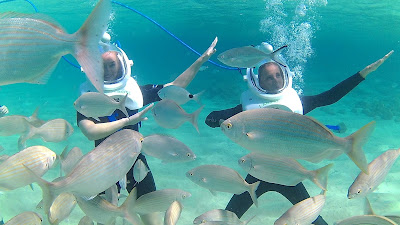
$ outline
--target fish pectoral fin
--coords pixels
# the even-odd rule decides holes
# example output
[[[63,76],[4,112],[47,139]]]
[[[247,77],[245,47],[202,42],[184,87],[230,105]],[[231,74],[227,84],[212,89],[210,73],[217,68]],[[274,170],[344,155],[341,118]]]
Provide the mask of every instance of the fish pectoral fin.
[[[257,139],[257,138],[259,135],[255,132],[249,132],[245,133],[247,137],[251,140]]]
[[[27,83],[38,84],[46,84],[48,81],[52,73],[55,69],[61,57],[56,57],[51,60],[47,62],[47,66],[38,74],[31,80],[27,81]]]

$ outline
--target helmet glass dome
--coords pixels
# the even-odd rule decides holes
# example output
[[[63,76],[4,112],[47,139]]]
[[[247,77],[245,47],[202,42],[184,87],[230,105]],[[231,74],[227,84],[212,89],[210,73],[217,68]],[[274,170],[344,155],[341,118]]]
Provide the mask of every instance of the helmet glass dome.
[[[104,70],[104,84],[115,84],[120,82],[124,80],[125,78],[130,76],[130,72],[131,62],[123,51],[115,45],[106,43],[100,43],[100,49],[102,53],[103,64]]]

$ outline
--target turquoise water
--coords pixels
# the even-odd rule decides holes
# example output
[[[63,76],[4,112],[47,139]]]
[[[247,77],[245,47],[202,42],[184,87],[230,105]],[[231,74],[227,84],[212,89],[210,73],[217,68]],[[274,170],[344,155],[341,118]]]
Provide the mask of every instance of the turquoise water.
[[[349,130],[340,136],[347,136],[372,120],[377,120],[377,127],[364,148],[369,162],[386,150],[399,147],[400,118],[398,101],[400,94],[398,90],[400,65],[400,5],[389,0],[379,1],[368,0],[350,1],[346,0],[328,1],[240,0],[222,1],[200,0],[178,1],[121,1],[154,19],[199,52],[203,52],[218,35],[217,53],[211,59],[216,61],[217,54],[231,48],[268,41],[276,47],[289,43],[289,50],[282,52],[292,69],[296,71],[295,86],[306,95],[321,93],[394,49],[395,53],[376,71],[368,76],[367,80],[336,104],[315,110],[309,114],[325,124],[336,124],[343,121]],[[220,164],[237,170],[243,176],[247,175],[235,162],[248,152],[227,139],[219,129],[210,129],[203,122],[209,112],[235,106],[239,103],[239,95],[247,88],[238,72],[225,70],[206,62],[206,69],[200,73],[188,88],[193,94],[206,89],[203,99],[205,107],[199,118],[200,135],[188,122],[176,130],[163,129],[157,125],[150,114],[141,131],[144,135],[159,133],[171,134],[189,146],[197,155],[196,162],[181,164],[161,164],[159,160],[147,157],[159,189],[178,188],[191,192],[193,196],[186,202],[179,224],[191,224],[194,218],[208,210],[225,207],[232,194],[222,193],[214,196],[207,190],[193,184],[183,174],[190,169],[202,164]],[[133,73],[141,84],[170,82],[190,65],[197,56],[146,19],[123,7],[113,4],[113,17],[110,28],[113,40],[119,40],[128,56],[134,60]],[[60,61],[47,85],[17,84],[0,87],[0,103],[8,106],[11,114],[28,116],[39,106],[41,119],[65,118],[74,126],[75,132],[67,141],[60,143],[45,143],[39,140],[28,140],[28,145],[43,144],[59,154],[67,144],[71,147],[78,146],[86,153],[93,148],[93,144],[85,138],[76,125],[75,112],[72,104],[78,96],[79,85],[86,80],[84,75],[64,61]],[[326,205],[321,214],[329,223],[363,213],[363,201],[346,199],[347,189],[359,171],[347,157],[343,155],[332,161],[336,164],[330,174]],[[91,11],[97,0],[86,1],[70,0],[66,2],[37,0],[33,2],[40,12],[50,15],[70,33],[78,29]],[[0,214],[5,221],[24,211],[35,210],[36,204],[41,200],[41,191],[37,185],[33,191],[28,187],[6,192],[0,192]],[[393,196],[398,196],[400,166],[395,164],[384,183],[369,197],[377,214],[400,214],[400,206]],[[259,199],[259,208],[252,207],[244,216],[244,220],[257,215],[251,224],[271,224],[292,205],[277,193],[267,193]],[[33,13],[33,9],[27,2],[18,0],[0,4],[0,11],[14,11]],[[15,154],[18,136],[0,137],[0,143],[5,149],[5,154]],[[72,215],[60,224],[76,224],[83,215],[77,206]],[[320,193],[312,182],[304,181],[312,197]],[[58,168],[54,168],[43,177],[49,181],[58,176]],[[310,169],[315,169],[330,162],[324,161],[317,165],[308,163],[303,164]],[[198,106],[194,104],[189,104],[183,108],[192,113]]]

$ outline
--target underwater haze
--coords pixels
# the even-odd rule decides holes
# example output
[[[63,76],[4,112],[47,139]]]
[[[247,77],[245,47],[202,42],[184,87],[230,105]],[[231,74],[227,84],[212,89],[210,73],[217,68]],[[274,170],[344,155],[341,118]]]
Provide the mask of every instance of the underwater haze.
[[[218,64],[217,55],[228,49],[250,45],[257,45],[264,41],[273,45],[275,49],[287,44],[288,48],[281,53],[294,73],[294,86],[298,92],[307,95],[318,94],[328,89],[394,50],[393,55],[364,81],[337,103],[317,109],[308,114],[324,124],[334,125],[344,122],[348,131],[337,136],[348,136],[372,120],[376,120],[376,128],[363,148],[369,162],[387,150],[400,148],[400,3],[392,0],[185,0],[120,0],[125,4],[143,13],[161,25],[198,52],[203,53],[217,36],[217,53],[210,58]],[[179,225],[191,224],[194,218],[211,209],[224,209],[232,195],[220,192],[215,196],[205,189],[196,185],[186,178],[185,172],[200,165],[209,164],[219,164],[235,169],[245,178],[246,172],[237,164],[237,160],[249,152],[227,138],[219,128],[210,128],[203,121],[211,111],[231,108],[240,103],[240,94],[248,88],[238,70],[228,70],[207,62],[187,89],[191,94],[206,90],[201,100],[205,106],[199,117],[199,135],[190,123],[186,123],[174,130],[159,127],[150,112],[149,120],[143,122],[140,132],[144,135],[160,133],[172,135],[190,147],[197,156],[195,161],[187,163],[163,164],[158,159],[147,157],[158,189],[177,188],[191,192],[192,196],[185,202]],[[114,42],[119,41],[124,51],[134,62],[132,73],[140,84],[163,84],[172,81],[196,60],[198,56],[149,20],[133,11],[114,3],[108,31]],[[46,85],[16,84],[0,86],[0,105],[7,105],[11,115],[29,116],[39,107],[39,117],[44,120],[63,118],[73,125],[74,133],[67,141],[56,143],[47,143],[38,139],[28,140],[27,145],[45,145],[59,155],[67,144],[71,148],[77,146],[85,153],[93,149],[94,144],[85,137],[77,126],[73,103],[79,96],[79,87],[86,79],[85,75],[62,58]],[[333,162],[334,166],[329,175],[327,201],[320,215],[330,224],[348,217],[364,214],[363,199],[347,199],[347,190],[360,171],[345,154],[333,160],[326,160],[316,164],[301,161],[307,169],[316,169]],[[77,31],[98,1],[94,0],[81,1],[31,0],[40,12],[51,16],[70,33]],[[400,215],[400,163],[396,162],[385,180],[369,197],[372,206],[378,215]],[[40,188],[35,184],[32,189],[28,186],[11,191],[0,192],[0,216],[6,221],[23,211],[34,211],[44,215],[43,210],[35,208],[42,196]],[[278,193],[269,192],[259,197],[259,207],[252,206],[243,217],[243,221],[257,215],[249,224],[271,224],[291,207],[291,203]],[[0,12],[13,11],[35,14],[35,9],[26,0],[0,1]],[[1,154],[13,155],[17,150],[18,136],[0,137],[0,144],[5,149]],[[84,214],[77,206],[71,215],[59,224],[77,224]],[[311,196],[319,195],[320,189],[309,181],[303,181]],[[60,174],[57,166],[42,176],[49,182]],[[194,112],[199,106],[195,103],[189,103],[183,107],[188,112]],[[66,55],[74,64],[78,62],[70,55]],[[45,218],[43,224],[49,223]]]

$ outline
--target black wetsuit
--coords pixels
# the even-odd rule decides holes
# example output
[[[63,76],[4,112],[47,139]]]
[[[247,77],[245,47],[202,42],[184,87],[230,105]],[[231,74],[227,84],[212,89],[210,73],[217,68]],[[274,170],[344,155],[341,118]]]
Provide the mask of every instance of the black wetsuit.
[[[127,180],[127,189],[129,193],[136,185],[137,189],[137,196],[139,197],[145,194],[156,190],[155,183],[151,171],[147,175],[142,181],[136,184],[136,182],[133,177],[133,167],[128,171]],[[149,104],[153,102],[161,100],[156,92],[163,88],[163,85],[145,85],[140,87],[143,97],[143,105]],[[92,118],[85,117],[85,116],[78,112],[77,113],[77,123],[84,119],[88,119],[96,123],[102,123],[109,122],[121,119],[126,117],[121,110],[118,109],[114,111],[113,116],[105,117],[100,117],[100,122]],[[131,129],[139,132],[139,124],[124,126],[122,129]],[[139,154],[136,160],[141,159],[146,166],[150,168],[147,163],[145,156],[143,154]],[[138,110],[131,110],[126,108],[129,115],[130,116],[138,112]],[[95,140],[95,146],[98,146],[106,137],[101,139]],[[118,189],[120,188],[117,182]]]
[[[341,82],[329,90],[317,95],[311,96],[300,96],[303,107],[303,113],[306,114],[316,108],[332,104],[339,100],[365,79],[358,73]],[[288,186],[262,181],[248,174],[245,180],[249,183],[253,183],[259,181],[261,181],[256,192],[257,197],[269,191],[274,191],[279,193],[286,197],[293,205],[305,199],[310,197],[307,191],[302,183],[300,183],[295,186]],[[243,194],[233,196],[225,209],[235,213],[240,218],[251,206],[253,202],[248,192],[241,193]],[[211,112],[207,117],[205,123],[209,126],[214,128],[220,126],[219,123],[220,119],[224,120],[238,113],[242,112],[242,105],[238,105],[235,107],[224,110]],[[320,216],[313,223],[317,225],[322,225],[327,224]]]

